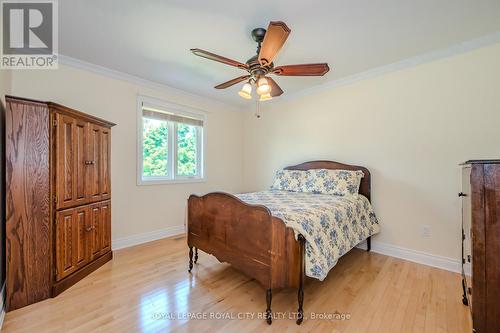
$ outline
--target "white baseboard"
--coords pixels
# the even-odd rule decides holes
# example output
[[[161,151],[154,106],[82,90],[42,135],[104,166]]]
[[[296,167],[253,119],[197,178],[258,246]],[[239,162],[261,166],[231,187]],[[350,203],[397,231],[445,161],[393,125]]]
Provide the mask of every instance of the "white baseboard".
[[[465,263],[464,266],[464,271],[465,275],[470,276],[472,275],[472,267],[471,263]]]
[[[414,262],[425,265],[459,273],[461,272],[461,265],[460,260],[456,259],[432,254],[424,252],[406,248],[372,240],[371,247],[371,251],[382,254]],[[358,248],[366,249],[366,242],[358,244]]]
[[[175,226],[153,231],[136,235],[115,239],[112,240],[112,249],[116,250],[137,245],[157,240],[164,238],[173,236],[185,233],[185,228],[184,224],[179,226]]]
[[[461,273],[461,264],[459,260],[451,258],[432,254],[402,247],[380,242],[372,241],[372,246],[371,251],[382,254],[434,267],[454,272]],[[179,235],[185,233],[185,225],[180,225],[140,234],[112,240],[112,246],[113,250],[116,250],[137,245],[164,238]],[[362,242],[356,247],[366,249],[366,242]]]
[[[0,296],[1,297],[0,302],[1,307],[0,316],[0,332],[2,328],[6,312],[5,311],[5,282],[2,286]]]

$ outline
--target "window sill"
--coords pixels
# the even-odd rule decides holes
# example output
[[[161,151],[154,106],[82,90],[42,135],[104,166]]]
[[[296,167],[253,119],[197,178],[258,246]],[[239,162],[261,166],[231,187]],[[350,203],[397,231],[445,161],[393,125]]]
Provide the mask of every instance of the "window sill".
[[[139,186],[158,185],[179,184],[199,183],[203,183],[207,181],[206,178],[187,178],[183,179],[167,179],[161,180],[163,179],[142,180],[138,180],[137,185]]]

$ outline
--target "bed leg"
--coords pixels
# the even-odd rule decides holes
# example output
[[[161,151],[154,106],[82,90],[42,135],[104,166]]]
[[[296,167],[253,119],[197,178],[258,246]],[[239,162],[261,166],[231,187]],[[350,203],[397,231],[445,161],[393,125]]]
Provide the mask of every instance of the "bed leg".
[[[272,323],[272,314],[271,307],[272,295],[272,291],[271,289],[267,289],[266,294],[266,302],[267,306],[266,313],[266,320],[269,325],[273,324]]]
[[[371,250],[371,236],[367,238],[367,252],[370,252]]]
[[[298,308],[298,312],[296,324],[299,325],[303,322],[303,306],[304,294],[303,287],[302,284],[299,288],[298,293],[298,303],[299,307]]]
[[[303,316],[304,318],[303,311],[304,292],[303,287],[304,278],[305,264],[305,239],[302,235],[298,235],[298,239],[300,243],[300,250],[302,254],[302,261],[300,265],[299,274],[300,274],[299,278],[298,301],[298,311],[296,324],[299,325],[303,322]]]
[[[194,263],[197,264],[198,260],[198,249],[196,246],[195,248]]]
[[[468,306],[469,305],[468,300],[466,294],[466,284],[464,279],[462,277],[462,284],[463,292],[462,303],[466,306]]]
[[[188,272],[190,273],[192,271],[193,265],[193,247],[191,246],[189,246],[189,267]]]

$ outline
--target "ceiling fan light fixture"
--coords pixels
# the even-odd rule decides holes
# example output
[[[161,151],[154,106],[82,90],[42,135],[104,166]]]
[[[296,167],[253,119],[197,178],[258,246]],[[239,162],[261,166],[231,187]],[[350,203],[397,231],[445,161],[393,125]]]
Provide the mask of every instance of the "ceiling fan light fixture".
[[[260,77],[257,82],[257,90],[256,90],[259,95],[263,95],[268,94],[271,92],[271,88],[266,78],[264,77]]]
[[[250,99],[252,98],[251,94],[252,88],[251,84],[247,82],[247,83],[244,84],[241,89],[238,93],[241,97],[246,99]]]
[[[275,66],[274,61],[284,45],[291,31],[289,27],[282,21],[271,21],[267,29],[259,28],[252,30],[252,38],[257,44],[256,54],[251,57],[244,63],[215,54],[201,49],[194,48],[190,51],[195,55],[209,60],[214,61],[246,71],[246,74],[214,86],[215,89],[225,89],[244,82],[245,84],[238,93],[243,99],[252,100],[252,87],[254,84],[257,95],[256,99],[263,95],[266,95],[259,100],[262,101],[281,96],[284,92],[272,77],[273,75],[293,77],[310,76],[324,76],[330,69],[327,63],[315,63]]]
[[[260,96],[259,102],[262,102],[267,101],[272,99],[272,95],[271,97],[270,93],[265,94],[261,95]]]

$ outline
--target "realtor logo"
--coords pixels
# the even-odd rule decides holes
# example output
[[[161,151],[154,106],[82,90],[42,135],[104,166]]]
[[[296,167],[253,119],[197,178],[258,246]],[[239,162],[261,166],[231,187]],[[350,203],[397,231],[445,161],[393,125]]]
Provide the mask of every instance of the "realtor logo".
[[[21,69],[57,69],[57,45],[58,40],[57,31],[57,2],[48,0],[44,1],[8,1],[1,1],[2,32],[2,48],[0,68]]]

